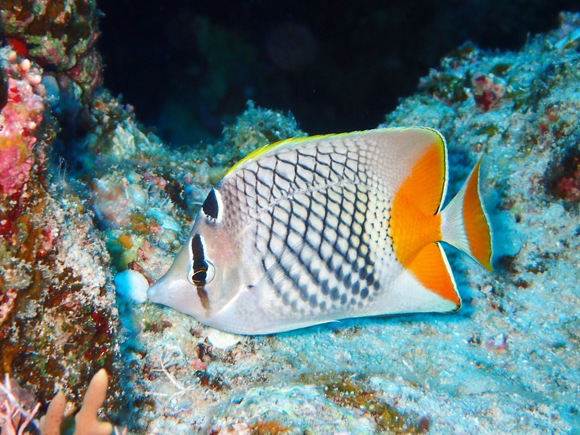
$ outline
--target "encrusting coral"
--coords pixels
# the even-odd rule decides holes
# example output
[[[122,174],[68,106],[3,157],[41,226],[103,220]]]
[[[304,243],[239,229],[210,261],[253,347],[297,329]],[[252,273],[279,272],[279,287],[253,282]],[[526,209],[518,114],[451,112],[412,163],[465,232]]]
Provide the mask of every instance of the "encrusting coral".
[[[39,69],[32,66],[28,58],[19,62],[15,52],[11,52],[7,57],[7,64],[5,68],[7,75],[7,100],[0,114],[0,123],[3,127],[0,133],[0,194],[12,195],[21,192],[23,186],[29,179],[32,170],[40,156],[34,150],[37,140],[34,134],[43,117],[44,106],[39,87],[41,76]]]
[[[108,266],[109,257],[92,221],[92,212],[75,190],[78,184],[67,184],[62,176],[53,178],[49,168],[55,159],[53,146],[60,126],[55,114],[67,101],[61,88],[60,106],[51,106],[46,78],[50,77],[37,63],[7,47],[0,48],[0,65],[2,84],[6,84],[6,94],[0,111],[0,375],[9,374],[44,403],[61,387],[70,391],[70,400],[78,404],[83,378],[102,367],[113,373],[114,334],[116,327],[115,298]],[[112,384],[113,390],[118,391],[118,382]]]
[[[89,98],[96,87],[100,84],[102,69],[100,57],[94,44],[98,36],[98,13],[95,0],[50,0],[46,1],[28,0],[5,0],[0,11],[0,25],[12,48],[20,55],[31,58],[44,66],[62,72],[62,76],[73,81],[81,91],[85,100]]]

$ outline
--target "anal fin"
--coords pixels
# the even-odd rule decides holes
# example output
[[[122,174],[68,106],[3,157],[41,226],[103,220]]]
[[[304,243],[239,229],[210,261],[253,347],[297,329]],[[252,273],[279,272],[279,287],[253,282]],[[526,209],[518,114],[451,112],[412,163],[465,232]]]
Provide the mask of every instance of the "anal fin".
[[[457,291],[453,276],[445,254],[439,243],[431,243],[423,248],[412,261],[407,269],[425,289],[441,297],[444,300],[431,310],[427,307],[422,311],[453,311],[459,309],[461,305],[461,300]]]

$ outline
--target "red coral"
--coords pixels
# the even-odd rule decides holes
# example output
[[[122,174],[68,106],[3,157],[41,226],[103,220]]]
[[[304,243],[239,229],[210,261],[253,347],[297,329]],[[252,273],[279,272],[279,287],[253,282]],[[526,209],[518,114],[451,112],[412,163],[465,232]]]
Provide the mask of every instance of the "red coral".
[[[580,201],[580,170],[575,172],[574,177],[570,178],[563,178],[559,181],[558,186],[558,193],[562,198],[576,202]]]
[[[493,105],[494,105],[502,98],[505,93],[505,87],[492,75],[487,76],[481,73],[476,73],[472,81],[474,97],[476,103],[479,108],[484,111],[489,111]]]
[[[22,41],[16,38],[7,38],[7,41],[10,45],[13,50],[19,55],[24,57],[28,57],[29,55],[28,50],[26,44]]]

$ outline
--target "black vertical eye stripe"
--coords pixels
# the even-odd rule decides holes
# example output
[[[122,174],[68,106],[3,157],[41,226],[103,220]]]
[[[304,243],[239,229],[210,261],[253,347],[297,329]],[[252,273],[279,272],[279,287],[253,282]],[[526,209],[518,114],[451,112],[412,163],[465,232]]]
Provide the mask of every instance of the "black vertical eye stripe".
[[[210,302],[205,288],[208,268],[208,264],[205,259],[204,248],[202,238],[199,234],[195,234],[192,239],[191,245],[193,261],[191,282],[196,286],[197,293],[203,306],[207,313],[209,313],[211,309]]]
[[[213,219],[218,219],[219,211],[219,205],[215,190],[216,189],[212,189],[204,202],[202,208],[204,214],[209,217]]]
[[[196,260],[204,260],[204,252],[203,243],[200,235],[199,234],[195,234],[192,239],[191,245],[192,251],[192,255],[195,263]]]
[[[200,234],[195,234],[193,238],[191,243],[193,262],[193,280],[205,282],[206,274],[208,267],[205,258],[203,243]]]

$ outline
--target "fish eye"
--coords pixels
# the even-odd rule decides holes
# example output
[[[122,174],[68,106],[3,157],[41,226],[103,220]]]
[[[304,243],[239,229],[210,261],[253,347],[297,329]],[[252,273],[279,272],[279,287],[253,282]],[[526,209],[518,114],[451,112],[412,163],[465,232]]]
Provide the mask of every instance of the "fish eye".
[[[214,279],[216,274],[216,269],[213,263],[205,257],[203,237],[199,234],[195,234],[192,238],[191,245],[192,264],[191,269],[188,274],[188,281],[199,289]]]
[[[213,263],[208,260],[204,260],[200,266],[196,267],[197,265],[193,267],[188,275],[188,279],[191,284],[196,286],[200,285],[204,285],[210,283],[215,277],[216,273],[216,269]]]
[[[211,261],[207,260],[206,261],[208,267],[206,273],[206,284],[209,283],[215,278],[216,274],[216,269],[214,265]]]

